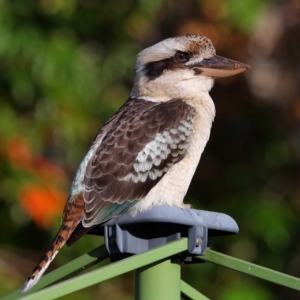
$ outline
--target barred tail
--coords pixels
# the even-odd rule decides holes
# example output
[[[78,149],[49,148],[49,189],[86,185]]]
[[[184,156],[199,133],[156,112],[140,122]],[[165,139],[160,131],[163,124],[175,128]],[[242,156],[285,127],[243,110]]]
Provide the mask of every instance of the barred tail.
[[[24,293],[33,287],[39,280],[48,267],[59,251],[66,242],[76,227],[81,221],[83,214],[83,209],[84,207],[82,198],[77,198],[72,202],[68,202],[66,205],[63,216],[63,223],[60,229],[54,239],[52,243],[40,260],[36,267],[33,269],[32,273],[28,278],[21,289],[20,294]]]

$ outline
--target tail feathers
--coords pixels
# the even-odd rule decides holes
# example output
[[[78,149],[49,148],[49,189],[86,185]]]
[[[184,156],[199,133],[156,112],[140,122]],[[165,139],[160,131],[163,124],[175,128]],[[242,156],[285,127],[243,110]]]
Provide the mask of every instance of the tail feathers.
[[[20,291],[20,295],[21,294],[28,291],[29,290],[37,283],[48,267],[57,254],[59,250],[59,248],[57,251],[53,252],[51,256],[48,256],[48,250],[46,253],[41,259],[39,263],[34,269],[32,275],[28,277]]]
[[[28,278],[21,289],[20,294],[24,293],[33,287],[39,280],[48,267],[59,251],[66,242],[79,223],[80,223],[83,216],[84,210],[83,200],[81,198],[77,198],[72,202],[67,202],[64,213],[63,218],[63,223],[52,243],[40,260],[36,267],[34,268],[32,274]]]
[[[47,250],[46,252],[41,258],[39,262],[35,268],[34,268],[32,273],[28,278],[21,289],[20,293],[22,294],[23,293],[27,291],[35,285],[39,280],[48,267],[59,251],[65,243],[71,233],[71,228],[66,225],[62,225],[59,231],[53,241],[51,245]]]

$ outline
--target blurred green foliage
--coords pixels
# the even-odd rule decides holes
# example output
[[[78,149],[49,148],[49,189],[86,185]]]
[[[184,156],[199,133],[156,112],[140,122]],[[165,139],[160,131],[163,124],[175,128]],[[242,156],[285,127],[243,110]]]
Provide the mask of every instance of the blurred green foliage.
[[[299,70],[300,6],[297,1],[273,1],[261,0],[249,1],[218,0],[186,1],[146,0],[77,1],[45,0],[8,1],[2,0],[0,4],[0,214],[1,235],[0,262],[0,296],[20,287],[42,252],[48,245],[59,226],[59,220],[72,178],[79,163],[101,125],[128,97],[133,82],[135,55],[143,48],[170,36],[191,33],[205,35],[211,38],[219,54],[248,63],[254,68],[246,74],[217,82],[211,93],[216,105],[217,113],[210,140],[195,175],[186,200],[196,207],[230,214],[239,223],[240,233],[233,237],[213,239],[212,248],[234,256],[300,277],[300,236],[299,231],[300,199],[300,119]],[[299,293],[207,264],[183,267],[183,278],[212,299],[262,299],[299,299]],[[132,273],[63,298],[68,299],[131,299],[133,292]],[[69,261],[103,242],[98,237],[86,236],[69,249],[65,247],[54,261],[53,268]]]

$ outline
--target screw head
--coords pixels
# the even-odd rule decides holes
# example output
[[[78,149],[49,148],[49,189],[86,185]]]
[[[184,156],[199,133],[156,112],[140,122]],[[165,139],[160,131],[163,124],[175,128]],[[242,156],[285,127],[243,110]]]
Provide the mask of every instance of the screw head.
[[[196,243],[196,247],[200,247],[202,244],[202,238],[198,237],[197,236]]]

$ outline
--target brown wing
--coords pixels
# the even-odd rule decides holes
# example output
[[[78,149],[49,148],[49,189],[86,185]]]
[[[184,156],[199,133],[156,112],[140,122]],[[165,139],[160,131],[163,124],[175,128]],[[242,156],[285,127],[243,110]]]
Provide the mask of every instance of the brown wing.
[[[115,123],[107,122],[110,127],[102,138],[101,142],[97,144],[97,138],[94,144],[94,152],[86,168],[84,179],[85,216],[83,220],[83,226],[89,227],[102,222],[126,210],[146,196],[149,191],[153,188],[172,166],[182,160],[185,155],[188,144],[188,138],[192,130],[195,113],[194,109],[181,100],[174,100],[156,103],[139,99],[130,99],[117,113],[113,118]]]

